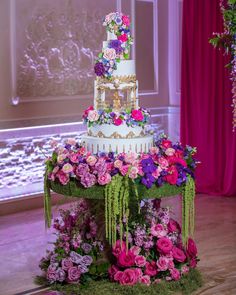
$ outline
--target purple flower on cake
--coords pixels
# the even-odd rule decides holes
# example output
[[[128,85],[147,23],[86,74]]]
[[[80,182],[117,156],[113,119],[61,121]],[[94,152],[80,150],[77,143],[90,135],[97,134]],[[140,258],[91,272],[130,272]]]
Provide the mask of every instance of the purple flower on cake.
[[[99,76],[103,76],[105,72],[105,70],[104,66],[102,62],[97,62],[96,64],[95,62],[94,70],[96,75]]]
[[[50,265],[47,270],[47,275],[46,273],[47,279],[50,283],[53,283],[57,281],[58,277],[57,269],[53,266]]]
[[[115,49],[116,53],[117,54],[121,54],[123,52],[123,48],[121,46],[121,41],[119,40],[111,40],[109,43],[109,48],[111,48]]]
[[[84,265],[78,265],[78,268],[81,273],[82,274],[87,273],[89,270],[87,266],[83,264]]]

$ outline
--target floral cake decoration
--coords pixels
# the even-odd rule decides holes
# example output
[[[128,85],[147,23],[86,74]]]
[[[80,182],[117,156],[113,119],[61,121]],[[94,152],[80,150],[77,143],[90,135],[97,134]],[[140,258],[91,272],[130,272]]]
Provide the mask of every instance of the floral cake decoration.
[[[117,69],[117,63],[119,63],[121,59],[129,59],[129,53],[130,47],[133,42],[130,31],[130,20],[128,16],[122,13],[118,12],[112,12],[107,15],[104,19],[103,24],[108,32],[114,33],[117,37],[117,39],[109,41],[107,48],[103,49],[103,51],[99,54],[94,67],[95,74],[100,77],[111,78],[113,71]]]

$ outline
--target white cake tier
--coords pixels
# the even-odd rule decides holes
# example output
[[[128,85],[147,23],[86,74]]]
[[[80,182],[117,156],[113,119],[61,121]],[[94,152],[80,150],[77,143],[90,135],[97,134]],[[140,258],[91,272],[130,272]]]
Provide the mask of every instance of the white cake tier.
[[[117,38],[117,37],[114,33],[114,32],[107,31],[107,38],[108,42],[110,40],[116,40]]]
[[[142,137],[127,139],[120,139],[114,138],[110,139],[106,138],[101,138],[85,135],[86,136],[82,136],[81,141],[82,139],[82,144],[84,145],[86,150],[93,153],[104,152],[112,152],[119,153],[133,151],[137,153],[146,152],[150,151],[149,150],[153,145],[153,136],[151,135],[147,135]]]
[[[122,60],[118,63],[117,64],[117,69],[113,71],[112,76],[126,76],[135,75],[136,71],[135,70],[135,60]]]
[[[90,127],[88,127],[88,135],[91,136],[102,138],[132,138],[141,137],[145,135],[144,130],[144,128],[139,126],[132,127],[125,124],[119,125],[121,126],[116,126],[112,124],[111,125],[107,124],[100,124],[102,125],[97,125]]]

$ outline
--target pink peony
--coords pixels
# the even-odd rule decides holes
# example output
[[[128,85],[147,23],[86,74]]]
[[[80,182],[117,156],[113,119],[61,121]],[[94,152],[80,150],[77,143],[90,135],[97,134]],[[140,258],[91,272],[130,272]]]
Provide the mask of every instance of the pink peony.
[[[59,180],[62,185],[66,185],[69,181],[69,176],[66,174],[61,170],[55,175],[57,176]]]
[[[167,149],[168,148],[172,146],[172,142],[170,140],[164,139],[161,144],[163,148]]]
[[[129,169],[130,165],[124,165],[122,166],[121,166],[119,170],[120,170],[120,173],[124,176],[127,174]]]
[[[169,165],[168,161],[163,157],[160,157],[158,160],[158,164],[160,165],[161,169],[164,169],[165,170]]]
[[[115,281],[121,282],[120,281],[123,275],[123,272],[121,271],[117,271],[114,275],[113,280],[114,278],[114,282]]]
[[[130,267],[134,265],[135,263],[135,256],[129,249],[128,252],[125,250],[124,250],[119,254],[118,259],[118,265],[122,267]]]
[[[67,163],[63,165],[62,170],[64,173],[68,174],[72,172],[73,170],[73,166],[69,163]]]
[[[138,255],[139,255],[139,254],[141,250],[141,248],[137,246],[132,246],[130,249],[131,253],[132,251],[135,256]]]
[[[123,121],[119,116],[118,118],[114,118],[113,121],[114,125],[119,126],[123,123]]]
[[[184,252],[180,249],[174,246],[172,249],[172,254],[174,259],[178,262],[184,262],[186,260],[186,256]]]
[[[135,257],[135,263],[138,267],[142,267],[146,265],[146,258],[144,256],[140,255],[139,255]],[[132,251],[131,253],[133,253]]]
[[[79,269],[77,269],[79,268],[75,266],[68,269],[68,281],[71,282],[77,282],[79,279],[81,275],[81,273]]]
[[[132,110],[131,115],[132,118],[137,121],[141,121],[145,118],[144,117],[141,111],[139,110]]]
[[[100,175],[98,177],[98,182],[100,185],[104,185],[108,184],[111,180],[111,175],[108,173],[104,173],[106,174]]]
[[[71,258],[66,258],[62,259],[61,265],[62,263],[62,268],[63,270],[67,270],[73,266],[73,262],[72,262]]]
[[[197,248],[195,243],[193,239],[189,238],[188,240],[187,249],[187,255],[191,258],[193,258],[197,256]]]
[[[158,270],[161,271],[166,271],[169,267],[169,259],[167,257],[161,256],[160,256],[156,264],[157,264]]]
[[[164,228],[162,224],[156,224],[152,225],[151,229],[151,233],[152,235],[157,237],[159,238],[163,237],[167,235],[167,231]]]
[[[119,268],[117,266],[113,265],[108,269],[109,277],[112,279],[114,279],[115,274],[119,271]]]
[[[122,43],[127,41],[128,39],[127,34],[123,34],[119,36],[118,37],[118,41],[119,39]]]
[[[158,239],[157,244],[157,250],[164,254],[169,254],[173,247],[172,241],[166,237],[161,237],[163,238]]]
[[[178,177],[178,171],[176,167],[174,166],[172,166],[167,169],[168,175],[165,176],[165,180],[169,183],[173,185],[175,185],[177,181]]]
[[[158,272],[156,262],[154,261],[150,261],[152,262],[147,262],[145,266],[145,274],[149,276],[156,276]]]
[[[122,277],[120,279],[120,284],[123,285],[133,285],[137,283],[138,282],[138,278],[137,273],[135,270],[136,269],[126,269],[123,273]]]
[[[122,242],[122,244],[120,240],[117,240],[115,244],[112,248],[112,254],[116,257],[118,257],[122,251],[126,250],[126,244],[123,240]]]
[[[91,155],[87,157],[86,161],[88,165],[93,166],[96,164],[97,160],[97,158],[95,156]]]
[[[130,20],[128,16],[127,15],[123,15],[122,18],[123,24],[127,26],[130,26]]]
[[[142,276],[139,280],[139,282],[148,286],[150,286],[151,282],[150,277],[151,276],[146,275]]]
[[[181,228],[177,221],[173,220],[175,219],[170,219],[168,225],[167,225],[169,233],[175,233],[173,232],[181,233]]]
[[[180,271],[178,269],[174,268],[170,270],[171,278],[176,281],[180,279],[181,277]]]

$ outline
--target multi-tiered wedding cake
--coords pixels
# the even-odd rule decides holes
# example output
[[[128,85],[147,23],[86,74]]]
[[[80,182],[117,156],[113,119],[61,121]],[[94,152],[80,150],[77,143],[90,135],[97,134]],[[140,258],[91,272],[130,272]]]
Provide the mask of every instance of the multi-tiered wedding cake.
[[[94,86],[94,106],[90,106],[84,113],[83,118],[87,125],[88,129],[87,135],[82,137],[82,142],[84,143],[86,150],[96,153],[101,151],[108,152],[112,151],[118,153],[132,151],[137,153],[149,151],[153,144],[153,136],[145,133],[145,126],[148,122],[150,116],[147,110],[139,107],[138,92],[138,82],[136,79],[135,64],[135,60],[130,59],[130,47],[133,41],[130,32],[130,21],[127,15],[117,12],[108,14],[105,18],[103,24],[107,30],[107,41],[104,41],[102,51],[98,56],[94,67],[97,77]]]

